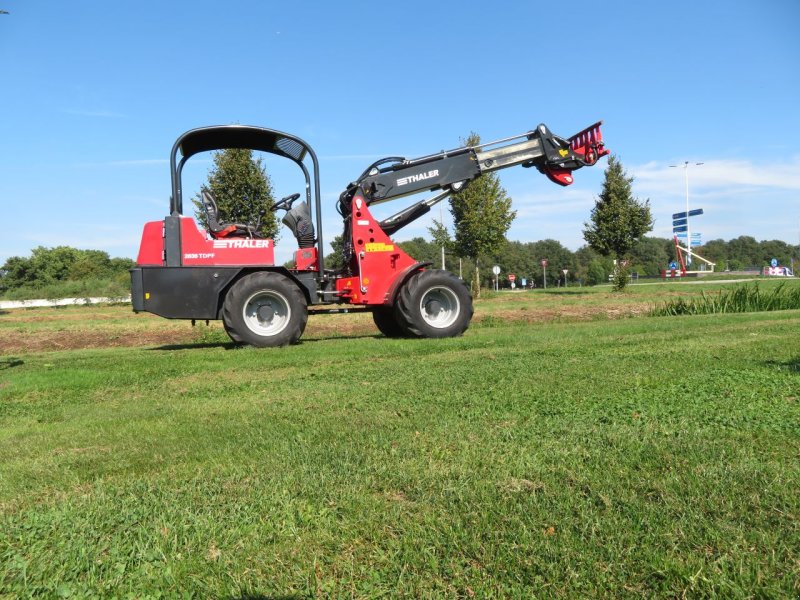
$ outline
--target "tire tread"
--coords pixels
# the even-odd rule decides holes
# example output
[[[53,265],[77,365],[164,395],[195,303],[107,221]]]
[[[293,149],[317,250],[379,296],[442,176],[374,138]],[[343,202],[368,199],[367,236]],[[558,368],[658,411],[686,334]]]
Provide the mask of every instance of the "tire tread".
[[[237,281],[229,290],[225,298],[222,313],[224,328],[231,339],[238,344],[247,344],[259,347],[283,346],[296,343],[303,334],[308,319],[307,304],[305,296],[294,282],[279,273],[263,271],[247,275]],[[291,319],[286,329],[275,335],[273,339],[254,334],[246,325],[241,317],[242,305],[251,294],[259,289],[276,289],[286,295],[293,314],[299,314],[299,318]]]

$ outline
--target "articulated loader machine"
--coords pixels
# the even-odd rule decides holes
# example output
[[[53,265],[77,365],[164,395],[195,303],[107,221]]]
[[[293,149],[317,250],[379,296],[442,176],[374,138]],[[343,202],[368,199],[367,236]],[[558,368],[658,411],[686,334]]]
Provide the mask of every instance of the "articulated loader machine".
[[[377,328],[388,337],[453,337],[465,332],[474,313],[468,288],[454,275],[409,257],[391,238],[401,228],[429,212],[432,206],[460,190],[482,174],[514,166],[535,167],[558,185],[571,185],[573,170],[592,165],[606,154],[599,122],[567,139],[555,136],[542,124],[527,133],[476,146],[468,146],[412,159],[388,157],[371,164],[340,196],[337,208],[344,221],[343,246],[344,268],[333,270],[325,268],[321,218],[319,164],[313,149],[298,137],[271,129],[235,125],[198,128],[182,134],[173,146],[170,161],[172,188],[169,217],[145,224],[136,267],[131,270],[133,311],[147,311],[167,318],[199,320],[222,319],[226,331],[235,342],[261,347],[280,346],[297,342],[305,329],[309,312],[331,312],[328,307],[335,304],[371,311]],[[280,156],[297,163],[305,178],[305,198],[298,204],[299,192],[282,199],[271,208],[286,211],[282,219],[297,239],[294,269],[275,264],[273,240],[260,237],[257,224],[226,223],[220,219],[214,197],[204,189],[201,194],[209,228],[201,231],[193,218],[183,215],[182,171],[187,160],[197,153],[226,148],[247,148]],[[370,206],[427,191],[439,192],[379,222],[371,215]]]

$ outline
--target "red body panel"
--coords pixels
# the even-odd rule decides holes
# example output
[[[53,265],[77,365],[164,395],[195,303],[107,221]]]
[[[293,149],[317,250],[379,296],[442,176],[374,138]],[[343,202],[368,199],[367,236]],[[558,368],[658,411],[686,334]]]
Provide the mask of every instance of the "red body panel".
[[[187,217],[181,217],[180,222],[181,248],[181,265],[186,266],[236,266],[247,265],[274,266],[274,246],[272,239],[254,239],[241,237],[218,239],[211,239],[198,229],[194,219]],[[153,221],[145,225],[137,261],[138,266],[164,265],[164,221]]]
[[[295,251],[295,269],[303,271],[309,270],[312,271],[317,271],[317,256],[318,256],[316,247],[312,248],[302,248]]]
[[[362,196],[355,196],[352,201],[351,220],[351,227],[355,256],[358,266],[356,270],[361,276],[340,279],[336,283],[336,287],[345,301],[352,304],[381,305],[389,303],[395,282],[406,274],[418,262],[401,250],[380,227],[371,214]]]
[[[136,262],[137,266],[159,266],[163,265],[164,258],[163,254],[164,250],[164,241],[163,237],[164,221],[154,221],[146,223],[144,227],[138,256]]]
[[[274,253],[273,240],[267,239],[236,238],[210,239],[198,229],[194,219],[187,217],[181,217],[181,254],[183,266],[214,265],[274,265]]]

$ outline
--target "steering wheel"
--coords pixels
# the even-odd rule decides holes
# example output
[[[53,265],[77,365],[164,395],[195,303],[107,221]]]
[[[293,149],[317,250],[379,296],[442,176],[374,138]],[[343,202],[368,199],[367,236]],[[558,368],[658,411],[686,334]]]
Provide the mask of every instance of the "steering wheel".
[[[273,211],[278,209],[282,209],[287,211],[291,209],[293,203],[300,197],[301,193],[294,193],[294,194],[287,196],[283,198],[272,206],[270,210]]]

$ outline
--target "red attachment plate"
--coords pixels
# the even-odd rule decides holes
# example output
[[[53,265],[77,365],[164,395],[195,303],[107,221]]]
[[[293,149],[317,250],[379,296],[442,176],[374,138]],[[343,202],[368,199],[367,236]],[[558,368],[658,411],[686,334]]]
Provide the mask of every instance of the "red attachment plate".
[[[601,129],[602,121],[597,122],[569,138],[571,150],[590,166],[595,164],[599,158],[610,153],[610,150],[606,149],[603,141]],[[573,183],[572,170],[550,166],[544,166],[540,170],[553,182],[563,186],[567,186]]]
[[[610,150],[606,149],[603,141],[601,129],[602,121],[599,121],[569,138],[571,149],[576,153],[582,155],[585,161],[591,165],[597,162],[599,158],[610,153]]]

